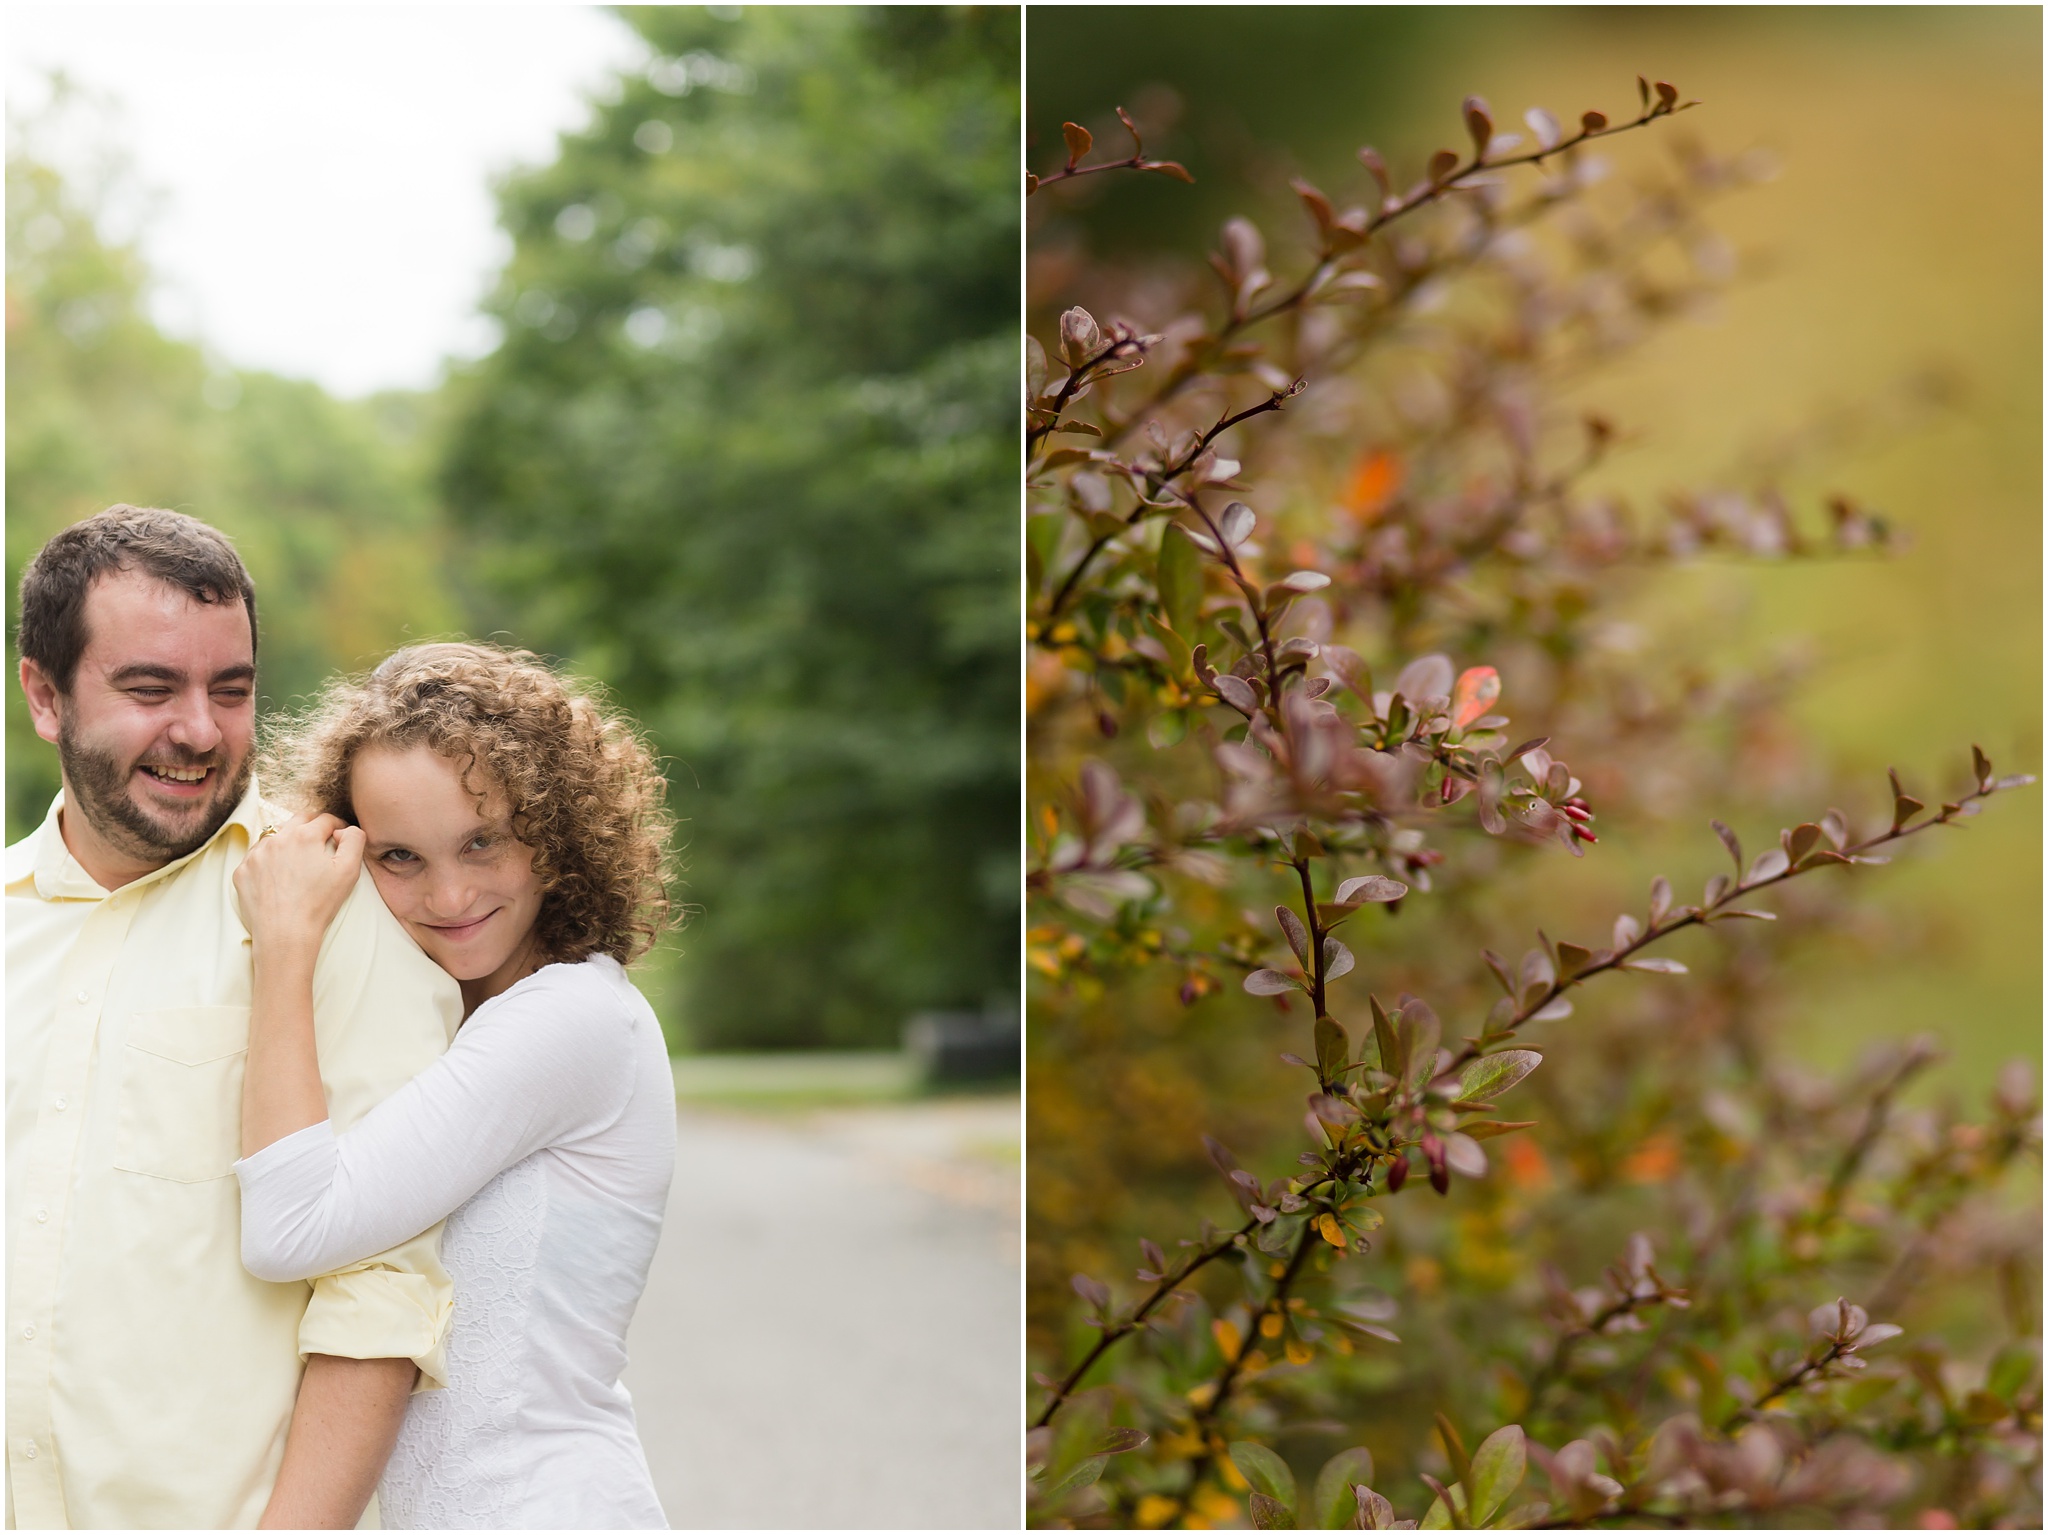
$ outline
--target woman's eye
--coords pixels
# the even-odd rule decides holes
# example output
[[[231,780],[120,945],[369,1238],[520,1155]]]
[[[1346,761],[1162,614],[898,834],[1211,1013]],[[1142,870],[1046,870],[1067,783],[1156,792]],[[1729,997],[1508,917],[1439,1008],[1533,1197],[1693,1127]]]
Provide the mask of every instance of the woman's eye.
[[[390,866],[405,866],[418,862],[416,855],[407,850],[395,849],[384,854],[382,861]]]

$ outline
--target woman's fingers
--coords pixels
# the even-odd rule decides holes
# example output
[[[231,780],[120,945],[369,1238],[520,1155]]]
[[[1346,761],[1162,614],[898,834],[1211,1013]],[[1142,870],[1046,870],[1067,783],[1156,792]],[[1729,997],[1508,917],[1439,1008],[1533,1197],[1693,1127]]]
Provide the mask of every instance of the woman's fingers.
[[[235,873],[235,885],[242,899],[245,920],[259,943],[316,936],[346,903],[361,873],[366,834],[332,815],[295,815],[258,840]]]
[[[237,873],[238,884],[245,884],[249,878],[299,883],[307,880],[324,881],[335,877],[334,870],[347,871],[348,878],[342,883],[353,884],[354,871],[362,861],[366,840],[363,831],[330,814],[307,816],[296,813],[278,825],[274,833],[260,838]]]
[[[325,845],[346,823],[331,814],[306,815],[295,813],[280,826],[279,836],[302,844]]]
[[[295,812],[277,824],[271,836],[259,839],[257,851],[261,852],[261,841],[273,839],[282,846],[339,851],[338,838],[347,833],[353,833],[355,838],[355,855],[360,858],[362,835],[359,829],[351,827],[339,817],[324,813],[310,816],[300,812]]]

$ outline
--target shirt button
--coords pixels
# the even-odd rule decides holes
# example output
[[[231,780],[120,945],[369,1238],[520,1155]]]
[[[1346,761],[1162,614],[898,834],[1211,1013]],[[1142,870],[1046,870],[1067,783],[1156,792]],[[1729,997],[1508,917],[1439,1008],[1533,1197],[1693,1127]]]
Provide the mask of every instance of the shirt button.
[[[62,1096],[57,1096],[54,1100],[54,1106],[56,1110],[63,1111],[67,1106],[67,1100]]]
[[[48,1213],[46,1209],[38,1209],[35,1213],[35,1220],[39,1223],[45,1223],[48,1219]]]
[[[24,1328],[22,1335],[25,1340],[31,1340],[35,1337],[36,1329],[32,1324]]]
[[[29,1441],[25,1446],[24,1453],[26,1458],[33,1459],[37,1457],[38,1453],[38,1448],[34,1441]]]
[[[76,995],[75,1001],[80,1004],[86,1004],[89,1000],[89,992],[85,990],[80,990]]]

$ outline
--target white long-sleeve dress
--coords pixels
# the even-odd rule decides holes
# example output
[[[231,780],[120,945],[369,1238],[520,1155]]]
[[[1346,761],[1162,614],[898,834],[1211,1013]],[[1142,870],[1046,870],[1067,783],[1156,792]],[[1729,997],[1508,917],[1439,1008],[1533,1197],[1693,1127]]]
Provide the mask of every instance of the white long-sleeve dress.
[[[242,1185],[244,1265],[260,1279],[283,1282],[325,1273],[372,1255],[446,1217],[442,1258],[455,1286],[455,1308],[447,1345],[447,1389],[415,1394],[377,1493],[386,1528],[666,1529],[621,1375],[626,1331],[647,1280],[674,1166],[675,1128],[672,1075],[656,1016],[618,963],[601,955],[577,964],[551,964],[477,1008],[443,1057],[339,1137],[322,1121],[234,1164]]]

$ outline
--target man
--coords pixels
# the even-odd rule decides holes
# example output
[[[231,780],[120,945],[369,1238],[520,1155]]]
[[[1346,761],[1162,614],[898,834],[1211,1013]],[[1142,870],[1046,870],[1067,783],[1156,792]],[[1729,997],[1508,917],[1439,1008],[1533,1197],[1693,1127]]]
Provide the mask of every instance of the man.
[[[262,1284],[240,1266],[236,1155],[251,989],[250,949],[233,894],[232,872],[273,819],[252,782],[256,632],[254,589],[230,543],[213,529],[176,512],[115,506],[56,535],[23,573],[17,646],[20,678],[38,734],[59,748],[63,790],[39,830],[6,852],[7,1244],[6,1470],[9,1526],[27,1528],[352,1527],[364,1511],[415,1385],[438,1386],[451,1296],[433,1232],[311,1284]],[[397,927],[365,874],[323,945],[315,993],[321,1067],[335,1124],[349,1124],[442,1052],[461,1017],[458,987]]]

